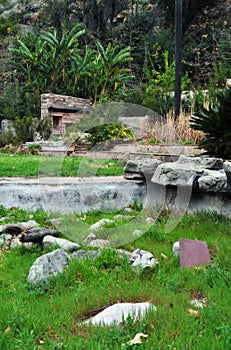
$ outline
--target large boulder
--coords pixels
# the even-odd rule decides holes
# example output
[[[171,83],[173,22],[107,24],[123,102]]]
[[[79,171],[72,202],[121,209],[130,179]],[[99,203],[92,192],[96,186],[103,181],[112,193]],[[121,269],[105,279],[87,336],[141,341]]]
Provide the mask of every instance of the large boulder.
[[[192,157],[180,156],[176,162],[170,163],[170,162],[159,165],[156,171],[151,180],[155,184],[166,186],[193,186],[196,182],[204,173],[205,169],[212,170],[219,170],[223,169],[223,160],[219,158],[197,157]]]
[[[201,191],[205,191],[207,192],[211,191],[214,192],[218,192],[226,189],[228,184],[227,181],[227,176],[224,170],[216,171],[218,170],[205,170],[202,175],[198,180],[199,188]]]
[[[67,267],[68,266],[69,256],[67,252],[63,249],[57,249],[53,251],[53,252],[45,254],[41,256],[34,262],[29,271],[28,280],[29,283],[34,284],[39,284],[48,282],[50,279],[59,274],[62,274]]]
[[[141,160],[129,160],[126,164],[124,171],[124,177],[129,180],[146,180],[151,178],[155,172],[158,166],[162,163],[160,160],[148,158],[145,158]]]

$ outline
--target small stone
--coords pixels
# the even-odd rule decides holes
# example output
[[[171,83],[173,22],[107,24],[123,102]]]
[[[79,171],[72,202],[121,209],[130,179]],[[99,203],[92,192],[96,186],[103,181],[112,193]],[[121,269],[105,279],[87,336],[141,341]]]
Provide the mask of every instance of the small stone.
[[[142,233],[142,231],[140,230],[134,230],[133,235],[134,236],[140,236]]]
[[[102,219],[97,222],[94,224],[90,226],[90,230],[93,231],[100,228],[106,224],[110,224],[114,222],[113,220],[108,219],[104,218],[106,219]]]
[[[65,250],[66,251],[72,252],[79,249],[80,248],[79,244],[72,242],[68,240],[51,236],[48,235],[43,238],[43,246],[45,249],[49,249],[57,246]]]
[[[108,240],[100,239],[96,239],[92,241],[89,244],[89,246],[93,247],[97,247],[101,248],[106,247],[110,245],[110,241]]]
[[[18,247],[23,245],[23,244],[19,239],[17,236],[16,238],[12,239],[10,246],[11,249],[18,248]]]
[[[151,225],[155,223],[155,220],[153,218],[149,217],[147,217],[146,220],[147,223]]]
[[[173,244],[173,248],[172,251],[174,256],[179,256],[180,254],[180,242],[178,241]]]
[[[88,242],[92,241],[96,239],[96,235],[92,232],[84,239],[84,242]]]
[[[199,300],[195,299],[191,301],[191,305],[197,308],[199,308],[203,309],[206,305],[206,301],[204,300]]]

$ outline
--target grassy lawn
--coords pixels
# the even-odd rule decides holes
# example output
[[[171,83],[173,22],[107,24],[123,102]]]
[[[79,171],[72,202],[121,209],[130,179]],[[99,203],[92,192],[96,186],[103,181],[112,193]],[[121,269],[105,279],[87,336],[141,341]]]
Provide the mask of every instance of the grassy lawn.
[[[47,156],[47,157],[36,155],[17,155],[0,153],[0,177],[4,177],[23,176],[27,177],[32,176],[32,177],[43,176],[78,176],[82,177],[95,175],[98,176],[123,175],[123,166],[120,161],[114,160],[97,159],[66,157],[55,157]]]
[[[30,287],[27,282],[28,271],[35,259],[43,253],[38,249],[29,250],[19,249],[0,253],[0,298],[1,302],[0,325],[0,349],[47,350],[61,349],[74,350],[112,350],[133,349],[160,350],[164,349],[191,350],[231,350],[231,322],[230,313],[231,295],[230,291],[231,279],[230,238],[231,226],[229,220],[215,214],[202,213],[192,216],[185,216],[175,229],[169,233],[165,232],[166,216],[162,217],[141,237],[124,247],[132,252],[137,247],[151,252],[159,261],[159,267],[138,273],[134,272],[126,259],[118,258],[113,250],[108,249],[94,261],[72,261],[65,273],[52,281],[45,289]],[[133,323],[128,319],[118,327],[86,327],[80,321],[94,310],[119,302],[141,302],[148,301],[156,305],[158,311],[149,313],[144,320]],[[181,237],[207,241],[212,259],[212,263],[202,268],[181,268],[177,257],[172,256],[172,244]],[[46,224],[46,216],[42,211],[31,214],[16,208],[10,210],[0,207],[0,217],[5,217],[4,222],[15,222],[29,219],[29,214],[42,225]],[[199,316],[193,316],[187,311],[191,308],[190,301],[196,298],[207,298],[206,307],[198,310]],[[134,337],[136,333],[145,333],[149,336],[139,345],[130,346],[125,343]],[[109,215],[95,212],[80,217],[89,224]]]

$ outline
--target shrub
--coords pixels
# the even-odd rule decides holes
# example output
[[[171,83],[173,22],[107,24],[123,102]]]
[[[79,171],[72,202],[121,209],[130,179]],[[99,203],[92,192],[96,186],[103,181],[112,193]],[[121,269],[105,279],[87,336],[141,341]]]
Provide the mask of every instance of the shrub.
[[[210,105],[208,109],[203,108],[199,111],[194,113],[194,115],[191,119],[191,127],[196,130],[199,130],[205,133],[205,137],[199,144],[199,148],[205,149],[209,154],[215,156],[230,159],[231,155],[231,88],[229,87],[216,98]]]

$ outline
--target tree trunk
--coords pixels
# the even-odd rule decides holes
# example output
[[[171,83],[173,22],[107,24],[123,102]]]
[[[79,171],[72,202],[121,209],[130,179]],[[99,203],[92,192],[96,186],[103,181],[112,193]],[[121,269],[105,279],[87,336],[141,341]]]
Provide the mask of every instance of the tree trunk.
[[[174,120],[176,120],[180,113],[181,99],[181,91],[182,69],[182,0],[175,0],[175,78],[174,99]]]

